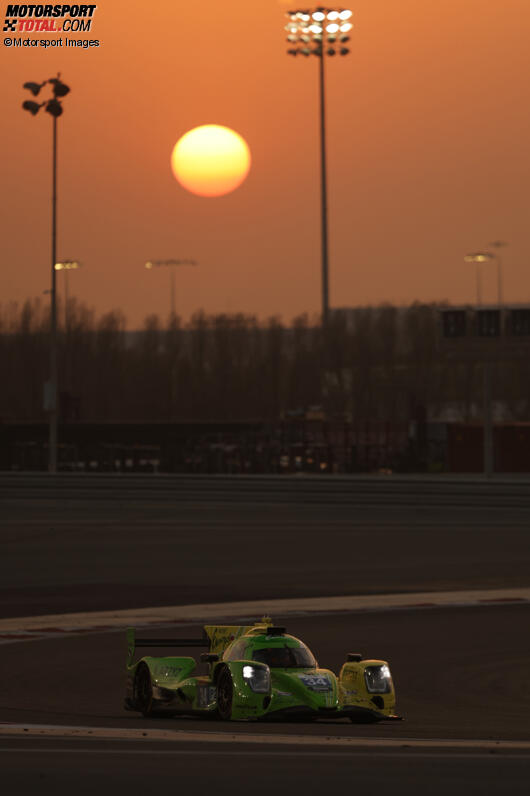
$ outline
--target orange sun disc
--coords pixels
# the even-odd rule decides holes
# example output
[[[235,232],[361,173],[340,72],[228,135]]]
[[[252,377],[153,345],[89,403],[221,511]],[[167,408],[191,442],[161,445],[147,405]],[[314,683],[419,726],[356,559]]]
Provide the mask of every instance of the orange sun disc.
[[[184,134],[178,141],[173,149],[171,157],[171,165],[175,177],[184,188],[200,196],[220,196],[235,190],[245,180],[250,168],[251,160],[249,147],[243,138],[230,128],[213,124],[198,126]]]

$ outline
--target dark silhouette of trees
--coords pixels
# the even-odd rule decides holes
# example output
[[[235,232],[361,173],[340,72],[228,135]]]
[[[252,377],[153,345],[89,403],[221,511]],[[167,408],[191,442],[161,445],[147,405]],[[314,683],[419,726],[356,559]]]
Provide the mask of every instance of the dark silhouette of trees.
[[[208,315],[198,311],[186,324],[173,314],[165,327],[155,315],[147,317],[141,330],[127,332],[125,316],[117,309],[98,318],[93,310],[71,298],[66,313],[59,308],[59,365],[62,419],[92,422],[205,422],[258,421],[274,422],[313,409],[332,419],[349,419],[354,427],[370,423],[405,424],[453,402],[468,421],[482,404],[482,364],[479,358],[460,360],[440,352],[438,342],[438,305],[416,303],[404,308],[387,305],[332,312],[327,328],[322,330],[317,319],[302,315],[286,326],[277,316],[260,323],[255,316],[241,314]],[[36,300],[0,306],[0,420],[7,422],[44,422],[43,389],[49,370],[49,313],[47,303]],[[501,351],[494,365],[494,400],[504,403],[506,411],[513,420],[530,420],[530,371],[525,359],[504,359]]]

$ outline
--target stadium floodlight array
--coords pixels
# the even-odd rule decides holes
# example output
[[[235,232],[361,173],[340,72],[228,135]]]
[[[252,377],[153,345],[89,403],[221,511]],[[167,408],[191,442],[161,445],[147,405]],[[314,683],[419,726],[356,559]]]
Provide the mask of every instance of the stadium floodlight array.
[[[55,118],[59,117],[63,112],[62,104],[59,98],[62,98],[70,92],[70,88],[60,80],[60,72],[57,77],[46,80],[41,83],[29,81],[23,84],[23,88],[28,89],[33,96],[37,96],[42,88],[48,83],[52,85],[53,97],[41,103],[27,100],[21,106],[33,115],[37,114],[41,107],[45,107],[45,111],[49,113]]]
[[[353,27],[351,20],[353,13],[350,9],[317,7],[316,9],[293,10],[286,13],[288,21],[285,27],[287,34],[287,41],[290,46],[286,53],[295,56],[299,54],[306,56],[312,55],[321,56],[325,54],[331,56],[338,54],[343,56],[348,54],[349,50],[345,45],[350,39],[349,34]]]

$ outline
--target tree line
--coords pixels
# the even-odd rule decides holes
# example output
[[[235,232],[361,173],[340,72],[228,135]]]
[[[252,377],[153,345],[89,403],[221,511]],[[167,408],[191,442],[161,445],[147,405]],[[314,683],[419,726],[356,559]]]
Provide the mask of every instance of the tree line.
[[[482,363],[480,353],[457,351],[449,354],[440,347],[439,312],[441,305],[418,302],[404,308],[386,304],[330,313],[330,322],[324,330],[315,316],[301,315],[288,324],[275,316],[263,321],[245,313],[209,315],[198,311],[185,323],[176,315],[163,322],[156,314],[147,317],[141,330],[128,332],[125,316],[119,309],[99,316],[84,304],[70,298],[67,308],[59,306],[58,361],[62,419],[96,422],[275,421],[318,408],[329,419],[347,419],[358,425],[369,422],[403,424],[427,412],[436,413],[451,402],[465,421],[472,421],[482,403]],[[0,395],[0,422],[42,422],[46,417],[43,408],[43,383],[49,378],[49,307],[38,300],[0,306],[0,371],[3,380]],[[493,400],[502,403],[511,420],[530,421],[530,370],[526,359],[505,357],[500,352],[493,363]]]

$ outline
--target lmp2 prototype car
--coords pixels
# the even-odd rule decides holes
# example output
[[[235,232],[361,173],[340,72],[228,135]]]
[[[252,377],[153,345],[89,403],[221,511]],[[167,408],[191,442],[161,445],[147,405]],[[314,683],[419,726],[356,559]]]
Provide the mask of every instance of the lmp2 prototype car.
[[[354,722],[374,722],[401,718],[395,714],[395,692],[388,664],[382,660],[363,659],[360,654],[349,653],[338,677],[331,670],[321,669],[307,646],[297,638],[286,633],[285,628],[274,626],[268,616],[250,626],[208,625],[204,627],[204,637],[199,639],[137,639],[133,628],[127,629],[127,681],[125,709],[140,712],[145,716],[163,716],[181,714],[205,714],[228,720],[347,718]],[[198,645],[209,649],[199,657],[202,662],[208,664],[208,674],[193,673],[197,665],[194,657],[143,657],[134,663],[135,649],[140,646],[185,648]]]

